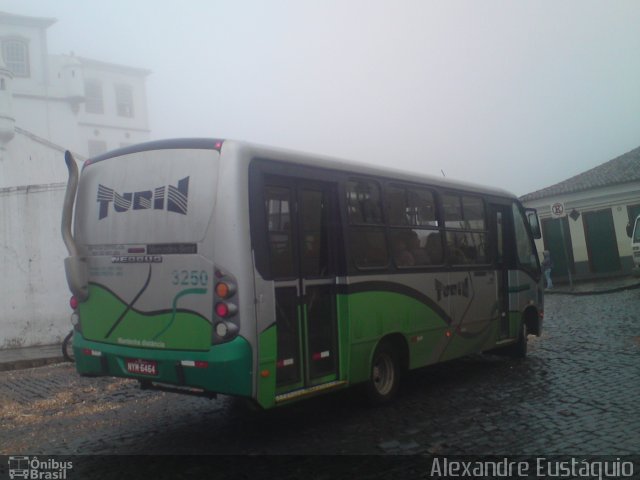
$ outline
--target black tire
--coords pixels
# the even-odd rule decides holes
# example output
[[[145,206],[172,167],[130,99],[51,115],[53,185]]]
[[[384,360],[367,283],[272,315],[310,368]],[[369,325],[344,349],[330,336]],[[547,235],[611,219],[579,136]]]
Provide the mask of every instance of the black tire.
[[[527,354],[528,338],[528,333],[525,321],[523,319],[517,342],[510,347],[508,353],[510,357],[517,358],[526,358]]]
[[[370,375],[367,387],[367,395],[369,402],[373,405],[382,405],[391,402],[394,398],[398,390],[400,382],[400,371],[399,356],[392,344],[383,341],[379,344],[374,353],[370,369]]]
[[[73,350],[72,342],[74,330],[71,330],[64,339],[62,343],[62,353],[63,357],[66,361],[74,363],[75,362],[75,358]]]
[[[232,397],[230,403],[231,401],[231,408],[237,411],[238,413],[246,415],[257,414],[265,410],[254,400],[249,398],[239,397]]]

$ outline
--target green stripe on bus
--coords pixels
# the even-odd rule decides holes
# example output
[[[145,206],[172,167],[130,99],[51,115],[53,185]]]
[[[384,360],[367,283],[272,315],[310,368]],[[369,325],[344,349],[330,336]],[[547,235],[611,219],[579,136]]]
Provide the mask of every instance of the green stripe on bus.
[[[107,336],[114,323],[127,308],[127,304],[109,290],[93,282],[89,287],[89,299],[79,305],[82,331],[86,339],[102,342],[137,347],[188,350],[208,350],[211,346],[212,326],[206,319],[197,313],[175,308],[157,312],[144,312],[131,308],[126,313],[111,335]]]

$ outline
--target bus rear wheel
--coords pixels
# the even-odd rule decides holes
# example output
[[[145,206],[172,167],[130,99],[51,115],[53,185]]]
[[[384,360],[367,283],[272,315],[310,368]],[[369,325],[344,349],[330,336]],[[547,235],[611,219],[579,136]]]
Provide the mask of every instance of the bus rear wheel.
[[[380,405],[388,403],[395,397],[399,386],[400,378],[400,367],[397,353],[392,345],[388,342],[383,341],[377,347],[372,358],[369,381],[368,380],[367,391],[369,402],[373,405]]]

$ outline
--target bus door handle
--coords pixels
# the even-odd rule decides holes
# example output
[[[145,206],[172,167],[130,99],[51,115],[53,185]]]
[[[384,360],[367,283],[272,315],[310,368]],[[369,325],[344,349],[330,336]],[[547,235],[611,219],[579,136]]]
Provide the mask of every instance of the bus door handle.
[[[334,278],[330,278],[328,279],[302,279],[302,294],[303,296],[307,294],[307,287],[310,287],[326,285],[333,285],[336,283]]]
[[[300,296],[300,285],[299,280],[295,279],[297,280],[285,280],[283,281],[279,280],[274,282],[274,285],[275,289],[282,288],[288,288],[295,287],[297,296]]]

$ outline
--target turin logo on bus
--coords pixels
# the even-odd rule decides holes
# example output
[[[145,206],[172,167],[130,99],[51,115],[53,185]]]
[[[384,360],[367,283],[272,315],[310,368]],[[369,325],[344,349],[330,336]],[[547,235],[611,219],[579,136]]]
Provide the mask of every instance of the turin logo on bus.
[[[178,181],[177,186],[170,185],[158,187],[152,190],[139,191],[135,192],[127,192],[121,194],[112,189],[101,184],[98,185],[97,200],[99,204],[99,220],[108,216],[109,210],[109,206],[112,202],[115,212],[125,212],[131,210],[144,210],[148,209],[161,210],[165,210],[187,215],[189,178],[188,176]]]
[[[437,301],[440,301],[443,297],[446,298],[450,296],[462,296],[468,298],[469,296],[469,279],[465,278],[464,280],[456,283],[450,284],[445,284],[435,279],[435,286],[437,294]]]

